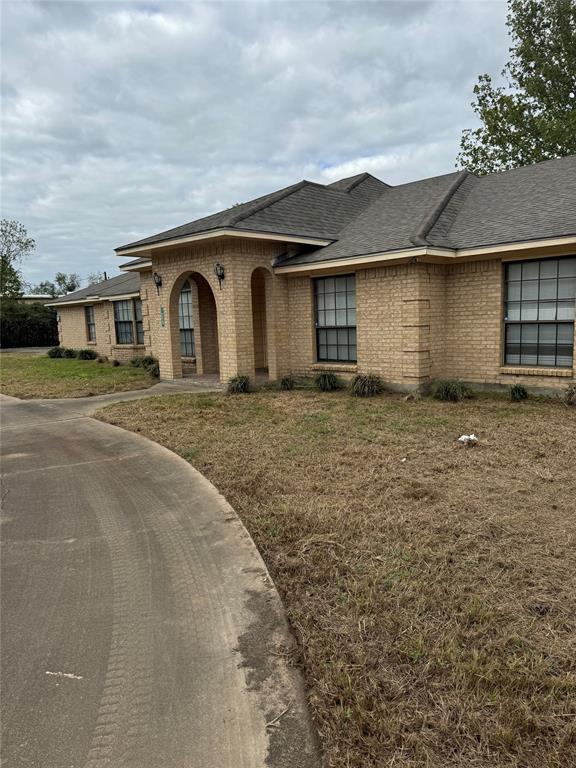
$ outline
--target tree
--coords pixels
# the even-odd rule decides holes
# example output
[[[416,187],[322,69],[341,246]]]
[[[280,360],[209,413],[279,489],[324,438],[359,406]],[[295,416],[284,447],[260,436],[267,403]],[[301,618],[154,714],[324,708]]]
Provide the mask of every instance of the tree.
[[[100,283],[106,279],[105,273],[100,271],[95,271],[97,272],[92,273],[87,276],[87,287]]]
[[[30,255],[35,250],[35,241],[28,234],[24,225],[15,220],[2,219],[0,223],[0,295],[12,297],[23,294],[23,283],[22,276],[18,267],[24,258]]]
[[[64,295],[80,288],[81,283],[81,279],[78,273],[71,273],[67,274],[62,272],[57,272],[55,276],[56,295]]]
[[[481,75],[474,89],[476,99],[471,105],[483,124],[476,130],[467,129],[463,131],[458,162],[473,173],[482,174],[513,168],[576,153],[576,0],[509,0],[507,21],[513,45],[510,49],[510,60],[501,74],[508,80],[508,88],[494,87],[490,74]]]

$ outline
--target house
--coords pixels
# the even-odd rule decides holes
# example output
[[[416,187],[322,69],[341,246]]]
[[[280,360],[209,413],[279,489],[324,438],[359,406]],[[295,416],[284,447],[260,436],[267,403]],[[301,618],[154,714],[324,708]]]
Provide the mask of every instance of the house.
[[[327,185],[304,181],[251,201],[117,248],[125,274],[57,299],[61,343],[70,347],[93,345],[100,353],[122,359],[147,352],[159,357],[162,378],[175,379],[188,372],[218,374],[222,382],[237,374],[265,373],[273,380],[287,373],[306,375],[325,368],[341,373],[374,372],[399,389],[417,389],[438,378],[455,378],[480,384],[499,385],[519,382],[548,390],[575,380],[574,327],[576,287],[576,155],[481,177],[461,171],[393,187],[365,172]]]

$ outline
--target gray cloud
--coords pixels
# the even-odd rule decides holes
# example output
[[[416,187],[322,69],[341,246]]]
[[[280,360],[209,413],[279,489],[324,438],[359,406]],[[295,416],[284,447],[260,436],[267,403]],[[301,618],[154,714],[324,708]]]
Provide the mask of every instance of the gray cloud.
[[[303,179],[327,181],[365,169],[393,184],[453,170],[462,128],[475,125],[470,105],[473,85],[480,72],[499,72],[508,56],[504,2],[261,2],[249,3],[25,2],[3,2],[3,215],[21,220],[39,245],[35,261],[25,266],[26,277],[34,283],[60,270],[87,273],[97,268],[115,271],[114,247]]]

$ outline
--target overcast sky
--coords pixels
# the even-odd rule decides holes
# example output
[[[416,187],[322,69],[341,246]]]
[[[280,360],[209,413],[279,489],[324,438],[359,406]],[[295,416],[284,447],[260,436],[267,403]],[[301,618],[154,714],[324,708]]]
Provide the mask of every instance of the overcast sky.
[[[393,185],[453,171],[462,128],[476,126],[471,106],[473,84],[481,72],[499,73],[508,58],[505,2],[478,2],[258,2],[28,2],[1,2],[3,62],[2,137],[2,216],[21,220],[38,243],[36,257],[24,266],[25,278],[33,283],[52,277],[56,271],[78,271],[83,277],[96,270],[118,271],[113,247],[186,222],[306,178],[323,183],[366,170]]]

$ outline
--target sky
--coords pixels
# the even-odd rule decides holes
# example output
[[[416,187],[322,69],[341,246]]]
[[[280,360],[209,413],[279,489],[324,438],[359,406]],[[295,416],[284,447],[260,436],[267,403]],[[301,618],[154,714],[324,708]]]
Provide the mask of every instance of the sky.
[[[487,72],[497,77],[509,57],[505,1],[320,2],[275,0],[256,2],[67,2],[4,0],[0,4],[2,27],[2,217],[20,220],[37,243],[35,255],[22,265],[25,279],[33,285],[60,272],[118,274],[116,247],[305,179],[322,183],[366,171],[393,185],[454,171],[462,129],[478,126],[471,105],[477,75]]]

